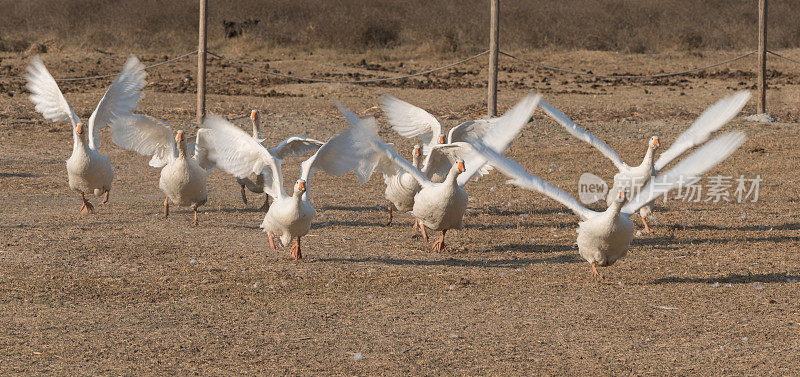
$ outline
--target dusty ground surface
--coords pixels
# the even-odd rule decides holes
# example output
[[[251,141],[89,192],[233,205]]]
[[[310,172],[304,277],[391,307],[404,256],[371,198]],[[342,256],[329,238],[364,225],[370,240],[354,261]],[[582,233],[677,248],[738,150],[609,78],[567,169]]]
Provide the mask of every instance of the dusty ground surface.
[[[672,199],[658,207],[653,232],[637,236],[627,258],[604,270],[605,280],[596,283],[574,244],[577,217],[549,199],[504,184],[505,178],[496,172],[467,187],[471,200],[464,230],[448,233],[450,254],[430,253],[430,245],[412,236],[410,215],[397,215],[395,224],[386,228],[382,179],[376,175],[364,186],[351,175],[340,179],[318,174],[311,188],[318,214],[311,232],[304,240],[304,262],[290,261],[287,248],[272,252],[261,229],[260,196],[244,208],[234,179],[217,170],[209,176],[209,203],[202,208],[199,227],[192,227],[186,208],[163,220],[157,169],[147,167],[147,158],[114,146],[105,130],[101,148],[117,169],[110,204],[96,206],[97,214],[81,217],[79,196],[68,190],[64,162],[71,152],[70,126],[45,122],[33,109],[20,82],[0,80],[0,213],[0,375],[238,375],[242,374],[323,375],[678,374],[789,375],[798,373],[800,358],[800,280],[798,198],[797,66],[775,62],[769,109],[783,124],[746,123],[741,116],[725,128],[745,130],[750,140],[711,175],[763,177],[758,203],[688,203]],[[707,74],[650,81],[596,80],[545,72],[502,60],[500,107],[506,109],[529,90],[535,90],[615,148],[628,163],[639,163],[650,135],[659,135],[665,147],[707,106],[724,95],[753,84],[753,57]],[[383,90],[427,108],[450,127],[485,110],[485,73],[478,62],[396,86],[361,86],[289,83],[214,63],[209,69],[209,111],[230,116],[245,115],[253,108],[262,110],[269,141],[301,133],[324,140],[347,126],[330,101],[336,97],[353,110],[368,110]],[[538,111],[509,153],[531,171],[574,194],[579,175],[588,171],[610,180],[613,165],[590,147],[574,139]],[[655,73],[714,63],[737,53],[642,55],[566,52],[528,56],[572,68],[590,67],[599,73]],[[440,65],[445,61],[366,61],[373,69],[360,65],[361,57],[288,56],[242,60],[285,73],[346,76],[385,77]],[[142,111],[190,130],[194,112],[192,59],[151,70]],[[110,73],[119,69],[125,56],[45,54],[45,62],[57,78]],[[87,119],[110,80],[65,82],[66,96],[81,117]],[[7,54],[0,64],[6,74],[20,74],[26,58]],[[414,142],[396,137],[382,121],[382,136],[408,150]],[[287,181],[296,179],[299,159],[287,163]],[[163,60],[161,56],[143,56],[148,64]],[[753,100],[742,114],[755,112]]]

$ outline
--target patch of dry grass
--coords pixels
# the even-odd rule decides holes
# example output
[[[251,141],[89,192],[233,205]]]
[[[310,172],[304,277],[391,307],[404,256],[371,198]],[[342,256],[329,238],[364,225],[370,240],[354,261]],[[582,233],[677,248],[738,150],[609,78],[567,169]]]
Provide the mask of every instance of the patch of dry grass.
[[[250,50],[280,47],[358,51],[400,48],[442,54],[473,52],[485,49],[488,37],[488,2],[484,0],[444,1],[409,0],[405,1],[376,0],[323,1],[313,0],[209,0],[210,46]],[[608,0],[538,1],[506,0],[501,2],[501,45],[512,50],[540,48],[607,50],[640,53],[668,50],[703,49],[744,49],[756,46],[757,1]],[[183,51],[196,45],[197,0],[28,0],[0,2],[0,49],[12,50],[45,40],[62,47],[162,51]],[[789,0],[772,0],[769,6],[769,45],[774,48],[800,47],[800,29],[794,21],[795,8]],[[243,28],[243,35],[230,39],[225,36],[223,21],[241,22],[258,18],[258,25]]]

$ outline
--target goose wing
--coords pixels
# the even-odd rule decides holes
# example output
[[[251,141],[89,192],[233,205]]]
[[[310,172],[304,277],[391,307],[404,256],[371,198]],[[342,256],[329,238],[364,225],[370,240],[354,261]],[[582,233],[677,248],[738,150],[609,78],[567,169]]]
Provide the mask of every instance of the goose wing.
[[[717,102],[702,113],[695,121],[690,128],[683,132],[667,150],[659,156],[658,160],[653,165],[658,172],[676,158],[688,150],[707,141],[711,134],[723,126],[737,115],[749,99],[750,95],[749,91],[742,91],[727,97]]]
[[[267,194],[277,199],[286,195],[283,185],[283,180],[280,163],[277,159],[254,138],[222,117],[218,116],[210,116],[204,120],[202,132],[197,139],[197,150],[201,153],[200,157],[206,165],[218,168],[238,178],[244,178],[254,173],[264,175],[264,188]]]
[[[423,109],[384,93],[380,100],[381,106],[389,122],[397,133],[404,137],[409,138],[419,136],[423,144],[423,154],[427,155],[430,151],[432,146],[438,143],[439,139],[443,134],[442,126],[435,117]]]
[[[586,220],[599,214],[583,206],[572,196],[535,175],[528,173],[524,168],[514,161],[505,157],[479,140],[475,140],[470,142],[476,151],[498,170],[511,179],[507,183],[513,184],[526,189],[536,191],[549,197],[559,202],[571,210],[582,219]]]
[[[422,172],[429,180],[436,176],[442,177],[446,176],[454,164],[459,160],[466,160],[472,151],[470,144],[463,142],[456,142],[445,144],[437,144],[433,146],[429,154],[425,159]]]
[[[527,95],[501,117],[497,119],[494,125],[480,140],[489,147],[496,151],[505,151],[513,140],[518,136],[523,126],[527,124],[540,101],[540,95],[531,92]],[[462,173],[458,178],[458,184],[463,187],[472,177],[481,172],[487,160],[482,156],[478,154],[473,154],[465,158],[465,164],[466,172]]]
[[[373,117],[360,118],[336,102],[337,106],[351,124],[346,132],[350,135],[348,142],[352,143],[351,148],[357,150],[358,161],[357,168],[359,179],[365,182],[374,171],[381,170],[385,176],[397,174],[401,169],[408,172],[424,186],[433,184],[423,174],[377,136],[377,123]]]
[[[320,141],[302,136],[292,136],[281,142],[277,147],[269,149],[270,154],[281,160],[291,156],[298,156],[318,150],[324,143]]]
[[[112,141],[121,148],[134,151],[140,154],[153,156],[148,165],[155,167],[163,167],[177,156],[177,149],[171,126],[163,121],[147,115],[136,114],[127,116],[115,117],[110,123],[112,135]]]
[[[665,173],[660,173],[649,181],[630,201],[623,206],[622,211],[628,213],[633,213],[662,195],[693,177],[698,177],[724,160],[739,148],[746,139],[744,132],[736,131],[722,135],[707,143],[687,157],[682,160],[674,167]]]
[[[35,109],[42,114],[45,118],[54,122],[69,120],[72,124],[74,129],[81,121],[67,102],[54,79],[44,65],[39,55],[33,57],[29,65],[26,69],[27,88],[32,93],[30,97],[31,101],[35,104]]]
[[[623,171],[628,169],[629,167],[619,156],[615,151],[602,141],[576,124],[562,112],[543,100],[539,104],[547,114],[566,129],[571,135],[593,146],[612,162],[616,166],[618,170]]]
[[[133,111],[138,107],[138,102],[143,96],[142,89],[146,86],[144,66],[135,56],[130,56],[124,66],[121,72],[112,83],[88,120],[89,139],[88,137],[89,146],[94,150],[98,150],[100,142],[99,137],[100,129],[110,124],[115,116],[119,116],[132,115]]]

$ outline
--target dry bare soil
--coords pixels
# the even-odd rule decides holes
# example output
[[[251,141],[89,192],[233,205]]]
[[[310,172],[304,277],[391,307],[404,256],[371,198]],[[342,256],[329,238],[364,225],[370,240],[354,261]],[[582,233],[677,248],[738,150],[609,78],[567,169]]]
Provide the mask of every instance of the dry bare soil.
[[[528,375],[532,374],[657,375],[788,375],[800,373],[800,306],[797,203],[798,197],[797,66],[774,64],[769,109],[782,123],[765,125],[736,119],[724,129],[746,130],[750,140],[711,175],[763,177],[758,203],[688,203],[671,199],[657,208],[653,233],[637,235],[627,258],[604,270],[605,279],[597,283],[574,245],[577,217],[550,199],[506,185],[497,171],[466,188],[471,198],[465,229],[448,233],[450,253],[431,253],[429,244],[412,235],[410,215],[402,214],[387,228],[381,177],[360,186],[352,175],[337,179],[320,173],[309,186],[318,212],[312,231],[303,241],[305,259],[299,263],[288,258],[288,249],[270,250],[260,225],[260,196],[244,207],[234,179],[218,170],[209,175],[209,202],[201,210],[199,227],[192,227],[189,210],[179,209],[165,221],[161,214],[163,197],[157,186],[159,171],[147,166],[148,158],[117,148],[104,130],[101,151],[110,157],[117,172],[110,201],[90,216],[79,216],[80,199],[68,189],[64,162],[71,152],[70,126],[45,122],[34,110],[20,81],[1,80],[0,102],[0,374],[7,375],[377,375]],[[529,90],[535,90],[615,148],[628,163],[639,163],[650,135],[659,135],[665,147],[707,106],[728,93],[754,84],[751,59],[703,75],[647,81],[599,80],[545,72],[503,61],[500,107],[505,110]],[[299,133],[325,140],[347,126],[331,102],[335,97],[354,110],[366,111],[384,91],[427,108],[448,126],[481,115],[485,108],[485,72],[480,61],[415,81],[383,86],[297,84],[237,70],[215,61],[209,69],[209,111],[233,117],[261,109],[271,142]],[[613,165],[590,147],[574,139],[539,111],[508,153],[533,172],[574,194],[583,171],[611,179]],[[297,55],[271,59],[242,57],[251,64],[303,75],[334,73],[328,77],[384,77],[439,65],[443,61],[361,61],[359,56]],[[722,60],[736,53],[648,55],[566,52],[537,57],[555,65],[593,68],[595,72],[646,73],[677,70]],[[191,131],[194,109],[192,60],[152,69],[141,110]],[[45,54],[45,62],[57,78],[109,73],[120,68],[125,56]],[[86,120],[110,80],[66,82],[63,90],[77,112]],[[5,73],[20,74],[27,58],[4,54]],[[381,118],[383,136],[408,151],[413,142],[395,136]],[[299,159],[287,162],[287,182],[296,179]],[[147,63],[161,61],[162,56],[143,56]],[[755,113],[752,100],[742,114]]]

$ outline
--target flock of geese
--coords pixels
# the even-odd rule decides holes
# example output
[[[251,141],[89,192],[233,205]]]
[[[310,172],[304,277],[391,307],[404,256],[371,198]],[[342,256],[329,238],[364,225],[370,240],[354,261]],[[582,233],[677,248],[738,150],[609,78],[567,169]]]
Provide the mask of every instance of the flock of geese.
[[[31,60],[26,77],[35,109],[53,122],[70,121],[73,131],[73,152],[66,162],[70,188],[79,194],[82,202],[81,213],[91,213],[95,210],[85,195],[103,196],[103,204],[109,200],[114,172],[108,157],[99,152],[101,130],[108,125],[114,143],[119,147],[152,157],[148,165],[161,169],[159,187],[165,193],[164,216],[169,216],[169,203],[192,208],[197,226],[197,209],[207,201],[206,174],[216,167],[234,176],[241,187],[242,200],[247,203],[246,191],[268,194],[263,206],[266,213],[260,227],[267,233],[271,248],[276,249],[275,238],[285,247],[292,243],[291,256],[302,259],[301,238],[309,232],[315,212],[310,195],[313,173],[320,171],[337,177],[353,172],[361,184],[366,183],[374,172],[382,172],[386,186],[385,197],[389,204],[389,225],[392,220],[392,208],[413,214],[415,227],[428,242],[428,230],[442,232],[432,249],[446,252],[445,235],[448,230],[464,228],[463,217],[468,205],[467,183],[495,169],[510,178],[509,184],[540,193],[564,205],[579,217],[577,243],[580,255],[591,265],[594,276],[600,278],[597,266],[609,266],[625,255],[634,235],[633,217],[637,210],[648,232],[646,219],[652,210],[650,205],[655,199],[682,184],[683,178],[699,176],[724,160],[744,142],[745,134],[738,131],[728,132],[709,141],[713,133],[733,118],[749,99],[749,92],[740,92],[721,100],[709,108],[656,161],[654,155],[661,142],[657,136],[650,138],[644,158],[639,166],[627,165],[612,148],[574,123],[568,117],[531,92],[500,117],[467,121],[451,129],[445,137],[441,123],[425,110],[386,94],[381,97],[380,104],[388,121],[401,137],[420,139],[421,145],[413,146],[411,163],[378,136],[376,118],[359,116],[336,103],[350,126],[325,142],[301,136],[292,136],[270,149],[260,135],[260,114],[255,110],[251,113],[252,135],[219,116],[207,116],[191,142],[182,129],[175,132],[169,124],[151,116],[135,113],[146,85],[144,67],[135,56],[130,57],[85,124],[70,107],[55,81],[38,56]],[[538,106],[571,134],[598,149],[619,170],[606,200],[607,210],[597,211],[584,207],[572,196],[529,172],[522,165],[502,155],[528,122]],[[285,190],[281,161],[287,157],[311,154],[301,165],[301,172],[290,193]],[[691,149],[700,146],[665,172],[665,167]]]

